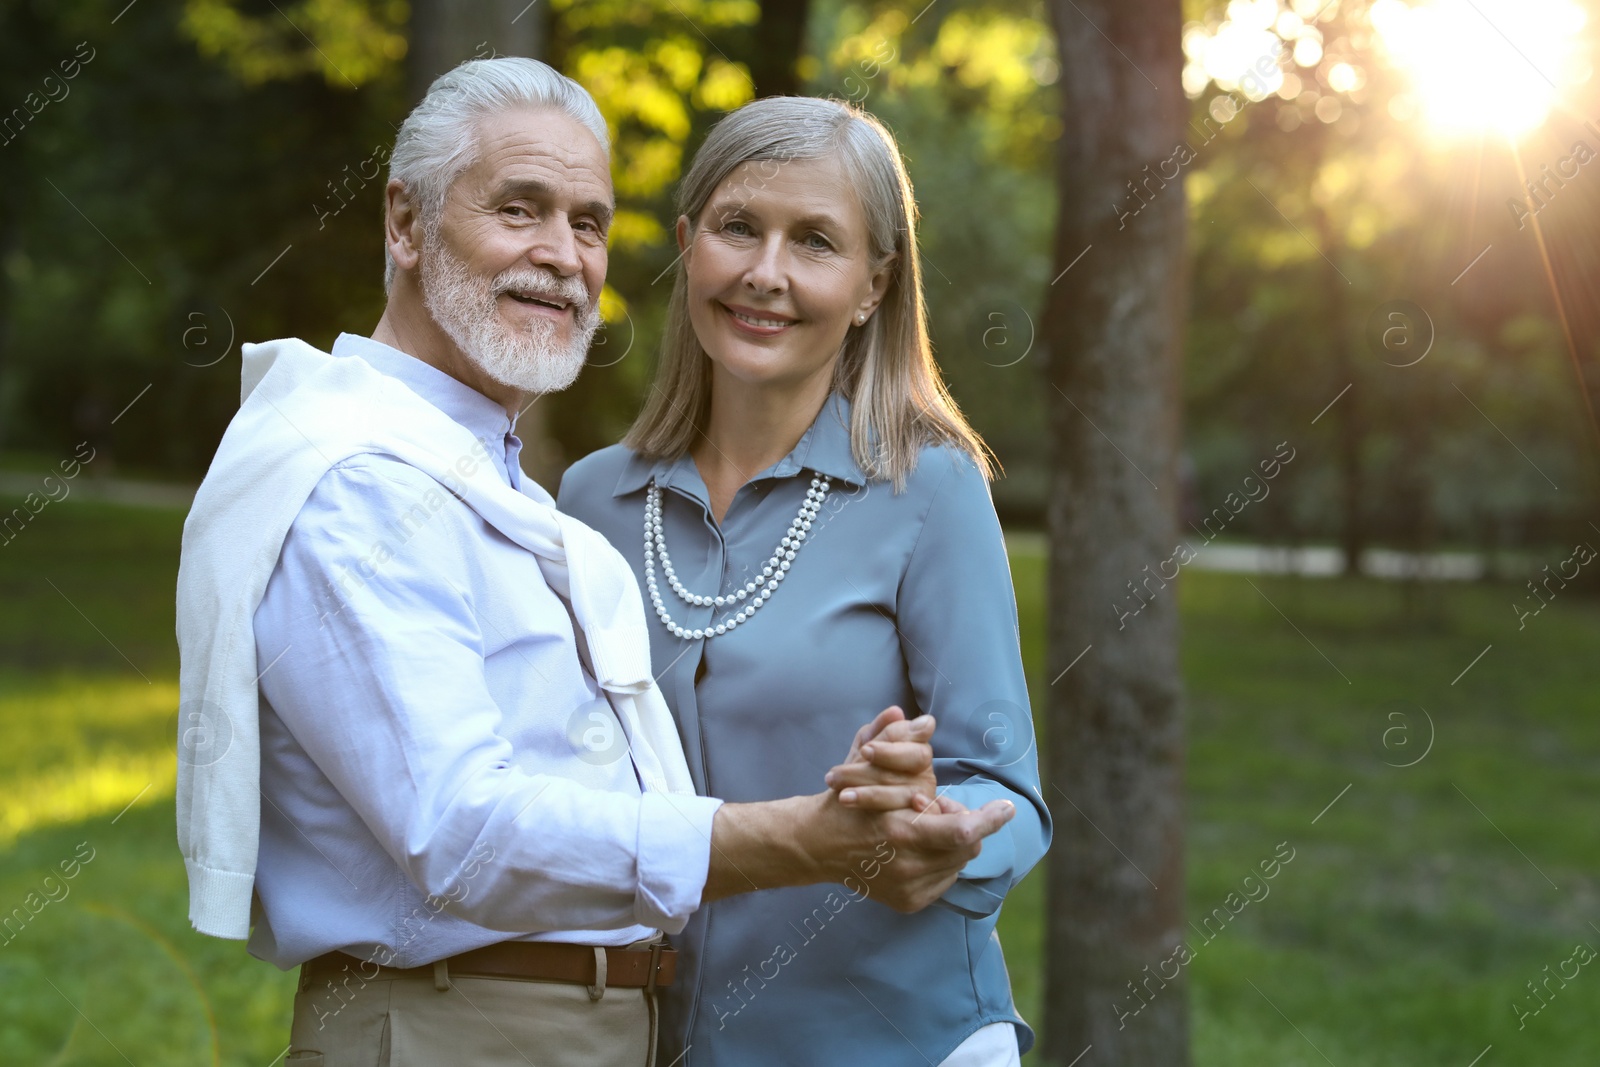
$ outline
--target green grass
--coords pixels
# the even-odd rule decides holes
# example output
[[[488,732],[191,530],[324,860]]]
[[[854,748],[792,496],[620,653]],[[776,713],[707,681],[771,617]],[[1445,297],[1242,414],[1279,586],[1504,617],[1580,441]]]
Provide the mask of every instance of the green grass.
[[[1600,824],[1600,719],[1594,715],[1600,606],[1570,598],[1554,604],[1519,633],[1509,606],[1516,590],[1496,585],[1434,586],[1418,594],[1391,583],[1254,578],[1191,571],[1184,578],[1181,601],[1189,730],[1188,904],[1191,919],[1210,911],[1281,841],[1296,849],[1295,858],[1216,940],[1199,947],[1190,971],[1196,1064],[1212,1067],[1248,1063],[1464,1067],[1492,1043],[1487,1063],[1590,1065],[1600,1061],[1600,967],[1587,966],[1520,1030],[1511,1003],[1532,1000],[1524,986],[1567,959],[1578,941],[1600,948],[1595,826]],[[1037,870],[1008,903],[1001,929],[1022,1011],[1036,1021],[1044,886]],[[1013,554],[1027,662],[1040,672],[1043,561]]]
[[[1188,572],[1181,587],[1190,732],[1188,898],[1193,917],[1211,910],[1282,840],[1296,848],[1295,860],[1189,966],[1197,1064],[1465,1066],[1492,1043],[1482,1064],[1592,1065],[1600,1059],[1600,966],[1588,965],[1520,1030],[1510,1004],[1582,942],[1600,947],[1595,827],[1600,824],[1600,718],[1592,713],[1600,607],[1569,596],[1516,632],[1509,586],[1437,586],[1419,597],[1380,582],[1258,579]],[[0,1064],[222,1064],[263,1067],[284,1050],[293,978],[248,957],[241,946],[190,931],[171,809],[176,690],[171,606],[180,522],[176,515],[67,501],[49,506],[0,556],[0,775],[0,918],[32,899],[38,910],[0,951]],[[1040,870],[1018,887],[1002,916],[1001,930],[1021,1010],[1037,1025],[1046,887]],[[1042,561],[1030,545],[1013,552],[1027,662],[1037,695],[1044,691]],[[94,856],[66,883],[44,878],[90,848]],[[1419,706],[1433,719],[1434,746],[1415,766],[1429,734]]]

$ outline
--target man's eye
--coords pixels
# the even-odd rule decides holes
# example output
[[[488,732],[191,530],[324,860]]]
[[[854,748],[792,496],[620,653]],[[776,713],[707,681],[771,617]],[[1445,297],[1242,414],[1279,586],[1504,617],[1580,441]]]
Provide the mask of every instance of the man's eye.
[[[513,204],[503,208],[503,213],[516,217],[530,217],[526,209],[520,205]]]

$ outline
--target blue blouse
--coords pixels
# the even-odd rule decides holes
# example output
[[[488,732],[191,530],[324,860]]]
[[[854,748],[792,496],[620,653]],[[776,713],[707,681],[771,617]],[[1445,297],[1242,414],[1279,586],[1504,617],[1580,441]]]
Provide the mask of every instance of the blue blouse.
[[[687,641],[669,633],[646,604],[658,682],[676,718],[696,787],[730,802],[753,802],[819,792],[825,772],[844,758],[855,731],[887,705],[938,716],[933,762],[941,790],[973,809],[992,799],[1012,799],[1018,810],[936,905],[906,916],[872,898],[873,863],[852,883],[769,890],[714,901],[698,910],[674,943],[681,953],[677,982],[662,996],[661,1062],[710,1067],[759,1063],[928,1067],[989,1022],[1014,1022],[1022,1052],[1033,1045],[1033,1034],[1016,1013],[995,925],[1005,894],[1041,859],[1050,839],[1050,817],[1042,797],[1008,561],[986,482],[967,456],[947,447],[926,447],[904,491],[865,477],[851,456],[848,400],[835,394],[790,454],[737,491],[720,525],[711,516],[707,490],[691,457],[651,462],[618,445],[590,455],[567,470],[559,492],[559,507],[605,534],[634,567],[642,587],[645,490],[652,479],[661,487],[664,534],[675,572],[688,591],[709,596],[737,590],[761,571],[798,511],[815,473],[831,478],[831,490],[787,577],[757,614],[726,635]],[[692,607],[672,592],[658,566],[657,581],[674,622],[689,628],[713,626],[738,608]]]

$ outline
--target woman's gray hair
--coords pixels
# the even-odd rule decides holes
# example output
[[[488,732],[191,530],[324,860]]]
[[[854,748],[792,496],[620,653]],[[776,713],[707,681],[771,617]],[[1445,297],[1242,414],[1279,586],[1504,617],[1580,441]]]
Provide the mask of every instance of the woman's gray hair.
[[[869,477],[888,480],[901,490],[926,445],[946,445],[969,456],[987,478],[994,476],[993,454],[963,417],[943,381],[929,339],[915,226],[917,215],[911,184],[893,134],[874,116],[845,101],[802,97],[769,97],[749,103],[718,121],[700,147],[677,191],[677,208],[689,221],[691,243],[712,198],[742,164],[754,164],[729,191],[742,200],[754,195],[791,160],[837,160],[848,183],[837,194],[860,204],[867,226],[871,269],[889,265],[891,281],[876,312],[863,325],[851,325],[835,367],[833,388],[852,401],[850,433],[854,460]],[[711,364],[693,329],[688,309],[686,256],[679,256],[664,326],[660,357],[651,390],[624,443],[646,458],[677,458],[697,441],[710,414]]]
[[[580,85],[543,62],[519,56],[467,61],[437,78],[400,128],[390,160],[389,178],[401,181],[418,206],[425,231],[437,226],[448,191],[456,178],[477,160],[478,122],[485,116],[520,107],[553,108],[575,119],[594,135],[609,159],[609,138],[605,121],[590,94]],[[385,292],[391,287],[397,266],[386,250]]]

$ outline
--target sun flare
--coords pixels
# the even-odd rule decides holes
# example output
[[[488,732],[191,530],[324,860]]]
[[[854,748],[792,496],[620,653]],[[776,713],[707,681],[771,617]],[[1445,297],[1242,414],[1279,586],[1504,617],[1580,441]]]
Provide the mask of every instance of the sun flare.
[[[1396,64],[1409,74],[1422,116],[1435,128],[1446,135],[1495,131],[1513,141],[1542,124],[1556,104],[1562,87],[1572,83],[1579,56],[1579,35],[1586,23],[1585,11],[1570,0],[1433,0],[1413,6],[1400,0],[1376,0],[1370,11],[1371,22]]]

